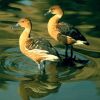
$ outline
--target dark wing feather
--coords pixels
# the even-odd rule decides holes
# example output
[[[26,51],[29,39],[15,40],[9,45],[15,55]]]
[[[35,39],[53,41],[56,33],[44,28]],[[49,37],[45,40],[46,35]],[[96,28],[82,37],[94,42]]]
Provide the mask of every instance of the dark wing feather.
[[[57,56],[59,56],[58,52],[57,51],[51,44],[49,41],[43,38],[36,38],[38,39],[29,38],[26,42],[26,48],[30,50],[35,49],[45,50],[49,52],[47,53],[53,54]]]
[[[33,44],[35,43],[33,39],[32,38],[28,38],[26,42],[25,47],[30,50],[32,50],[33,49],[35,45]]]
[[[85,37],[81,34],[79,30],[73,27],[69,32],[69,35],[75,39],[76,40],[78,40],[87,41]]]
[[[86,45],[90,45],[89,44],[86,38],[82,35],[78,29],[73,26],[71,26],[71,25],[67,23],[62,22],[58,24],[57,27],[58,28],[60,33],[64,35],[69,36],[76,40],[87,41]]]
[[[70,24],[62,22],[58,23],[57,27],[60,33],[64,35],[68,35],[66,36],[70,35],[68,34],[69,32],[72,28],[72,26]]]

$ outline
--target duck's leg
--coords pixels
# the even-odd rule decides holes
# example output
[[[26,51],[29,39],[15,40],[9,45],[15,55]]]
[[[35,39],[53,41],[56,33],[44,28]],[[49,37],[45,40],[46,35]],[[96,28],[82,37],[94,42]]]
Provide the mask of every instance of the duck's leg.
[[[68,47],[70,46],[66,45],[65,46],[65,58],[68,58]]]
[[[38,64],[38,67],[40,74],[44,74],[45,72],[45,62],[42,62]]]
[[[70,45],[70,57],[73,58],[73,47],[74,46]]]
[[[43,61],[42,64],[42,71],[44,75],[45,73],[45,69],[46,61]]]
[[[41,71],[41,67],[40,63],[37,63],[39,71]]]
[[[39,73],[42,74],[42,68],[41,63],[38,63],[38,65]]]

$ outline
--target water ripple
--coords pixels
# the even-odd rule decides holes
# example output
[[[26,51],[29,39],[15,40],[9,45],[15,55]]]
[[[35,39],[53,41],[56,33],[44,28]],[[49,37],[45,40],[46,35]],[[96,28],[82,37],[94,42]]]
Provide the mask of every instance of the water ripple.
[[[25,56],[21,54],[18,48],[10,48],[12,49],[8,49],[3,52],[1,58],[0,57],[1,61],[1,66],[2,70],[6,73],[12,74],[13,72],[13,74],[22,75],[28,75],[26,74],[30,75],[35,73],[36,71],[37,73],[36,67],[37,69],[36,65],[37,66],[35,63]]]
[[[22,54],[18,48],[8,48],[10,49],[6,49],[1,55],[0,60],[0,72],[10,75],[16,76],[19,77],[23,77],[29,75],[29,76],[32,75],[39,74],[39,71],[37,67],[37,64],[33,61]],[[47,65],[46,70],[47,72],[46,73],[51,77],[53,75],[57,74],[58,79],[63,82],[64,81],[65,81],[67,77],[67,81],[69,79],[74,80],[79,79],[77,80],[81,79],[85,79],[91,77],[93,75],[94,75],[96,67],[93,68],[93,66],[95,66],[94,62],[90,59],[86,57],[85,56],[85,55],[75,52],[74,54],[76,54],[79,59],[85,60],[89,60],[90,61],[86,63],[82,68],[78,67],[79,68],[75,67],[76,68],[72,67],[66,67],[68,66],[63,67],[62,64],[60,67],[55,64],[51,63]],[[80,66],[80,63],[75,64],[78,66]],[[59,50],[59,52],[61,52],[64,50]]]

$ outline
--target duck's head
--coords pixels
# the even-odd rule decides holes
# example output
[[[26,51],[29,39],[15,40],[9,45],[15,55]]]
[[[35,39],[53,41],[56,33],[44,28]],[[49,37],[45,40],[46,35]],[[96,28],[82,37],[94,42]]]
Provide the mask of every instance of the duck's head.
[[[21,18],[16,25],[24,28],[28,28],[31,27],[31,21],[27,18]]]
[[[49,13],[57,15],[63,15],[63,12],[60,6],[59,5],[55,5],[51,7],[50,7],[47,13],[45,13],[45,15],[49,14]]]

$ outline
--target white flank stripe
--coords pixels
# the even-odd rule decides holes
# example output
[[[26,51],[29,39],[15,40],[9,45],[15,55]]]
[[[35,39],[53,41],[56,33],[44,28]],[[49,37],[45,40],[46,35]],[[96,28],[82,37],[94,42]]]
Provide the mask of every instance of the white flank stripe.
[[[47,53],[49,52],[45,50],[35,49],[31,49],[33,50],[28,50],[28,52],[39,53]]]
[[[49,60],[52,61],[60,59],[56,56],[54,55],[46,55],[45,58],[46,56],[45,60]]]
[[[77,40],[75,44],[74,42],[74,45],[82,45],[87,42],[85,41]]]

